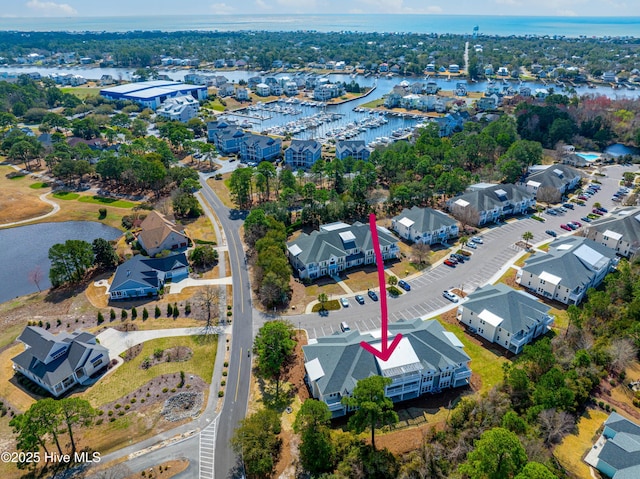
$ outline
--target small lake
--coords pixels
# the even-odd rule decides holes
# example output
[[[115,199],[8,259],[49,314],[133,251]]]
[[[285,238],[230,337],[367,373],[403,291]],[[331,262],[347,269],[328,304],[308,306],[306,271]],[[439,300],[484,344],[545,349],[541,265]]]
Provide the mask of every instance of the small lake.
[[[638,155],[639,151],[637,148],[629,147],[625,145],[617,143],[609,146],[604,149],[604,153],[608,154],[614,157],[622,156],[627,154],[634,155]]]
[[[48,289],[51,285],[48,277],[50,266],[48,255],[49,248],[55,244],[62,243],[70,239],[77,239],[91,242],[98,237],[110,240],[117,238],[123,233],[117,229],[96,222],[82,221],[73,221],[69,222],[56,222],[37,224],[5,229],[0,229],[0,285],[0,303],[5,302],[13,298],[38,291],[37,286],[29,280],[29,274],[38,267],[42,270],[41,289]]]

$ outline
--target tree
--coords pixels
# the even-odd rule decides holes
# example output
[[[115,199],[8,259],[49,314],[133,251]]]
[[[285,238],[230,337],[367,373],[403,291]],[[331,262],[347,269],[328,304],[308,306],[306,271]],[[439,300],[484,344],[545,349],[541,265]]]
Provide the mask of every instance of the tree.
[[[525,247],[528,251],[529,247],[529,241],[533,239],[534,236],[532,232],[528,231],[526,231],[522,234],[522,238],[525,242]]]
[[[431,250],[431,247],[425,243],[420,242],[414,244],[411,248],[412,260],[419,265],[424,266],[428,266],[430,262],[429,263],[429,258]]]
[[[317,299],[321,306],[320,310],[321,309],[323,312],[325,309],[325,304],[328,300],[328,297],[326,293],[320,293]]]
[[[520,473],[516,475],[514,479],[558,479],[556,475],[551,472],[545,465],[538,462],[530,462],[526,464]]]
[[[117,265],[119,259],[114,247],[112,246],[110,242],[102,238],[96,238],[92,244],[92,248],[95,259],[94,262],[97,266],[107,269]]]
[[[512,432],[502,428],[494,428],[484,432],[474,444],[474,450],[468,453],[466,462],[459,466],[459,471],[466,477],[472,479],[508,479],[519,473],[527,462],[526,452],[517,436]]]
[[[279,393],[279,384],[281,376],[285,369],[288,368],[296,343],[294,339],[294,333],[293,326],[290,322],[281,320],[275,320],[266,323],[260,328],[254,342],[254,352],[257,356],[256,367],[257,376],[266,379],[272,380],[276,382],[276,398]]]
[[[252,168],[238,168],[232,172],[229,182],[229,189],[234,202],[240,209],[245,209],[249,207],[251,203],[252,189]]]
[[[44,273],[43,272],[40,266],[36,266],[34,269],[29,272],[29,280],[30,282],[35,284],[38,289],[39,293],[41,291],[40,284],[40,282],[43,278]]]
[[[236,429],[231,441],[231,445],[234,451],[241,456],[248,477],[269,478],[275,465],[275,460],[281,443],[278,435],[281,430],[280,419],[276,411],[269,409],[260,409],[253,414],[240,421],[240,425]]]
[[[293,426],[295,432],[301,435],[300,456],[301,461],[304,468],[313,474],[331,471],[334,459],[335,449],[331,440],[329,424],[330,426],[331,413],[326,403],[312,399],[307,399],[302,405],[297,415]]]
[[[346,396],[342,398],[342,403],[357,410],[349,420],[349,426],[354,429],[359,433],[363,431],[367,428],[371,428],[371,443],[374,450],[376,449],[375,442],[375,428],[383,425],[397,423],[398,417],[394,410],[392,401],[385,394],[385,388],[393,382],[390,378],[374,375],[367,378],[359,380],[356,385],[351,396]]]
[[[195,196],[191,193],[179,190],[173,199],[173,207],[175,215],[181,217],[197,218],[203,214],[200,204]]]
[[[205,311],[207,312],[206,325],[206,331],[209,331],[212,324],[212,309],[219,304],[219,297],[220,295],[218,287],[211,285],[206,285],[200,292],[198,296],[200,301],[204,306]],[[169,312],[167,315],[170,316]]]
[[[539,187],[536,194],[536,198],[538,202],[546,203],[548,209],[551,203],[552,204],[558,203],[561,199],[561,195],[560,191],[556,188],[552,186]]]
[[[25,138],[13,144],[8,152],[8,157],[14,160],[19,161],[24,163],[27,170],[31,170],[31,161],[37,160],[38,165],[44,149],[43,145],[34,138],[24,137]]]
[[[76,444],[74,439],[73,430],[77,425],[85,426],[86,427],[90,425],[97,413],[90,404],[89,402],[83,399],[75,397],[68,397],[58,401],[61,421],[66,427],[67,432],[69,436],[72,448],[72,455],[76,450]]]
[[[219,253],[212,246],[208,245],[203,245],[201,246],[197,246],[190,252],[189,259],[195,266],[203,268],[207,267],[212,266],[218,261]]]
[[[393,276],[389,276],[388,280],[387,278],[387,283],[392,286],[394,286],[398,284],[398,279],[397,277],[392,275]]]
[[[478,210],[474,207],[470,205],[462,206],[454,203],[451,209],[451,214],[461,223],[462,227],[462,232],[465,232],[468,225],[477,226],[480,220],[480,214]]]
[[[63,244],[59,243],[52,246],[49,250],[48,256],[51,261],[51,267],[49,275],[52,285],[56,287],[68,282],[74,283],[80,281],[88,269],[94,263],[94,256],[92,246],[90,243],[80,240],[68,240]]]

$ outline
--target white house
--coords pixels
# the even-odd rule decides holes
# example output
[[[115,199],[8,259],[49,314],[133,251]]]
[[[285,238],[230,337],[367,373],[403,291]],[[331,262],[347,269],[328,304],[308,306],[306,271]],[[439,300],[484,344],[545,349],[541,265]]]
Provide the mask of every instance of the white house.
[[[475,190],[452,199],[447,202],[449,210],[458,220],[462,215],[471,220],[469,224],[480,226],[497,221],[504,217],[527,212],[529,208],[533,208],[536,203],[535,196],[527,191],[524,187],[511,184],[498,184]]]
[[[634,207],[629,207],[613,211],[610,216],[595,221],[586,226],[585,236],[594,241],[610,248],[620,255],[626,257],[634,256],[640,248],[640,208]]]
[[[443,212],[429,208],[420,208],[415,206],[410,209],[404,209],[402,213],[392,218],[392,224],[391,229],[395,231],[401,238],[418,243],[424,243],[430,245],[436,243],[446,243],[449,239],[456,238],[459,232],[458,221]]]
[[[199,102],[190,95],[185,95],[176,97],[169,98],[163,102],[156,112],[157,115],[161,116],[173,121],[187,122],[189,120],[197,116],[199,109]]]

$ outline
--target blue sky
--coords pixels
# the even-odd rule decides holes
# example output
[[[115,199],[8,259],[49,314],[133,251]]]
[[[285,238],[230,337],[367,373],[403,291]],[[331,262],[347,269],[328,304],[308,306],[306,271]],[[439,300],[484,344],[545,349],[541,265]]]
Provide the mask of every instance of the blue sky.
[[[634,0],[421,0],[199,0],[5,0],[0,16],[9,17],[24,17],[119,16],[201,14],[238,14],[321,13],[438,14],[493,15],[579,16],[640,16],[640,0]]]

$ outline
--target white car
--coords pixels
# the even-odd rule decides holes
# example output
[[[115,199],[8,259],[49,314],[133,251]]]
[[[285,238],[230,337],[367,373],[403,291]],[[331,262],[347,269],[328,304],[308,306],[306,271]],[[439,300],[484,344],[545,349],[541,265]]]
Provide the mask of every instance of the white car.
[[[478,236],[475,236],[471,238],[471,241],[478,244],[482,244],[484,243],[482,238]]]
[[[466,246],[473,249],[477,249],[477,246],[475,242],[471,241],[467,243]]]
[[[445,290],[444,292],[443,290],[443,297],[455,303],[459,302],[459,296],[454,293],[452,293],[449,291]]]
[[[349,301],[348,299],[343,297],[340,300],[341,305],[346,308],[347,307],[349,307]]]

